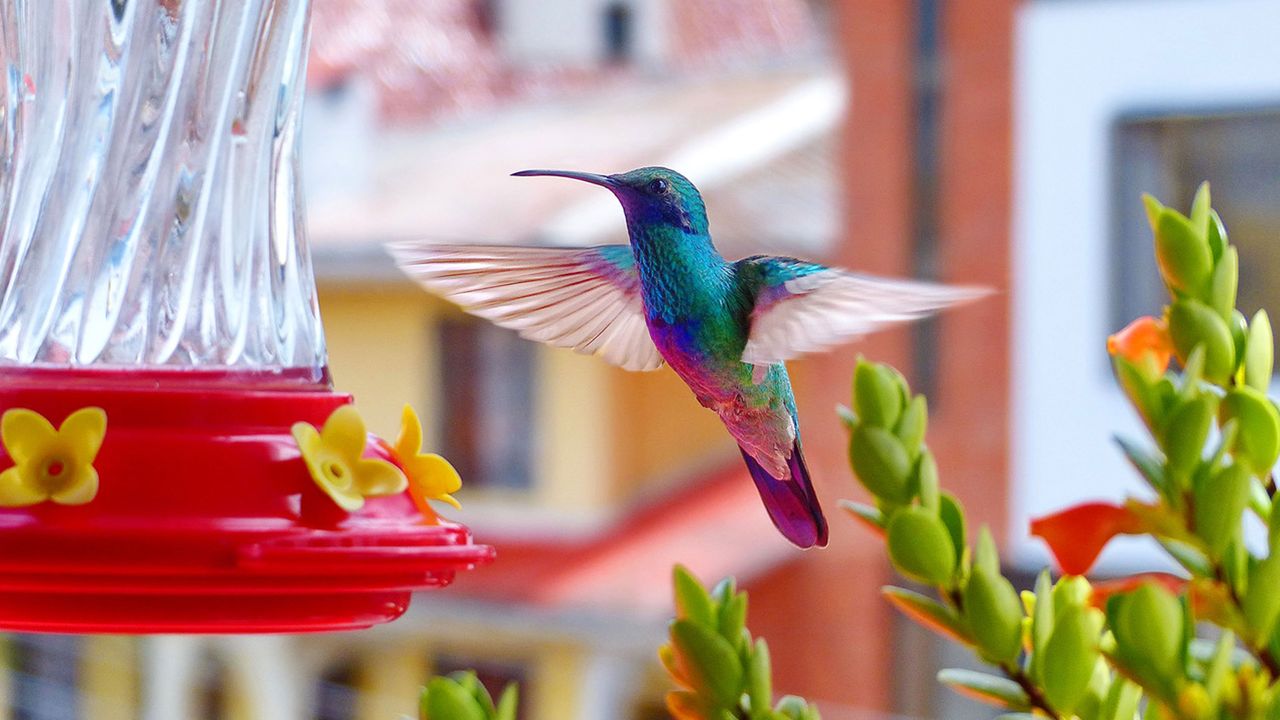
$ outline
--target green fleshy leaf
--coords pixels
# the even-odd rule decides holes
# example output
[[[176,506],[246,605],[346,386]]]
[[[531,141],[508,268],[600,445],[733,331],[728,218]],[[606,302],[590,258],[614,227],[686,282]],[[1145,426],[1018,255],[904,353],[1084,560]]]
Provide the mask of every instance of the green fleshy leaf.
[[[854,409],[865,425],[887,430],[895,427],[903,407],[904,384],[897,373],[886,365],[870,362],[860,358],[857,364],[854,375]]]
[[[891,560],[897,569],[906,576],[928,584],[941,586],[949,583],[956,565],[956,554],[948,530],[938,516],[918,507],[908,507],[896,512],[890,521],[887,533],[887,543]]]
[[[1211,428],[1217,399],[1207,393],[1185,401],[1172,412],[1161,434],[1160,443],[1166,455],[1166,468],[1170,476],[1179,480],[1180,484],[1185,483],[1202,457],[1203,449]]]
[[[1248,574],[1247,592],[1242,600],[1242,605],[1247,626],[1255,635],[1254,640],[1269,638],[1280,614],[1280,555],[1273,551],[1269,556],[1253,565]]]
[[[518,709],[518,685],[513,682],[506,685],[501,695],[495,711],[495,720],[516,720]]]
[[[1143,448],[1133,441],[1120,436],[1114,436],[1115,441],[1130,462],[1139,472],[1152,488],[1163,495],[1167,486],[1163,466],[1163,458],[1157,456]]]
[[[853,517],[866,525],[875,532],[883,532],[888,521],[880,510],[872,506],[848,500],[842,499],[837,503]]]
[[[914,457],[920,450],[926,433],[928,412],[926,398],[922,395],[916,395],[907,405],[900,417],[894,432],[901,441],[909,456]]]
[[[766,641],[762,638],[756,640],[748,665],[748,675],[747,686],[750,702],[750,711],[753,718],[764,718],[768,716],[772,699],[771,670],[770,655]]]
[[[1239,272],[1238,262],[1238,253],[1234,247],[1227,247],[1223,253],[1214,270],[1211,282],[1209,304],[1223,319],[1229,321],[1236,304]]]
[[[1157,228],[1160,216],[1164,208],[1163,204],[1155,197],[1144,192],[1141,197],[1149,224],[1152,231],[1155,232]]]
[[[1023,613],[1017,592],[1009,581],[988,566],[979,564],[974,567],[964,591],[964,614],[972,636],[985,657],[995,664],[1008,664],[1013,662],[1021,652],[1021,645]]]
[[[1174,301],[1169,307],[1168,318],[1170,336],[1178,359],[1185,365],[1192,351],[1198,346],[1204,346],[1205,358],[1204,377],[1211,382],[1225,386],[1235,369],[1235,343],[1227,322],[1203,302],[1189,298]]]
[[[740,651],[745,641],[744,634],[748,604],[748,597],[746,593],[736,593],[730,592],[728,599],[720,606],[719,625],[720,634]]]
[[[938,512],[939,517],[947,528],[949,535],[956,550],[956,565],[960,565],[967,543],[966,522],[963,507],[957,498],[949,493],[944,491],[940,493]]]
[[[876,497],[898,504],[903,504],[911,500],[909,479],[912,469],[912,462],[900,440],[887,430],[865,424],[859,426],[852,434],[850,445],[850,456],[854,471],[860,481]]]
[[[1155,251],[1157,263],[1165,283],[1173,290],[1198,298],[1207,284],[1212,267],[1212,254],[1205,235],[1193,227],[1189,220],[1176,211],[1165,207],[1160,213],[1155,230]]]
[[[1097,635],[1092,633],[1082,608],[1077,607],[1061,613],[1055,620],[1055,626],[1046,646],[1043,667],[1044,691],[1051,705],[1062,714],[1071,714],[1083,698],[1088,688],[1098,658]]]
[[[939,682],[968,697],[1004,709],[1019,711],[1027,711],[1031,709],[1030,700],[1016,682],[1005,678],[964,669],[950,668],[939,672],[937,678]]]
[[[1268,392],[1273,373],[1274,341],[1269,318],[1265,310],[1258,310],[1250,323],[1245,347],[1243,364],[1245,381],[1248,386],[1264,394]]]
[[[921,506],[933,512],[937,512],[939,507],[940,499],[939,495],[940,491],[937,464],[931,452],[926,449],[920,455],[915,470],[915,477],[913,491],[919,496]]]
[[[1248,501],[1252,479],[1248,467],[1241,464],[1231,464],[1210,476],[1206,473],[1201,476],[1194,489],[1194,531],[1204,541],[1210,556],[1214,558],[1220,557],[1228,544],[1238,533]]]
[[[1210,197],[1210,186],[1208,181],[1204,181],[1198,187],[1194,197],[1189,218],[1190,224],[1195,231],[1206,236],[1209,230],[1211,206]]]
[[[1221,402],[1219,413],[1221,423],[1234,419],[1237,424],[1235,443],[1232,450],[1236,456],[1246,461],[1260,477],[1266,477],[1280,456],[1280,413],[1268,397],[1251,387],[1243,386],[1229,391]]]
[[[473,697],[464,687],[452,678],[437,677],[430,680],[420,702],[420,710],[423,720],[487,720],[486,714]]]
[[[675,600],[676,617],[694,622],[705,627],[715,627],[717,622],[716,613],[711,597],[700,581],[683,565],[678,564],[673,567],[673,585]]]
[[[1141,687],[1122,677],[1116,677],[1109,690],[1098,720],[1133,720],[1137,713],[1142,697]]]
[[[1032,616],[1032,625],[1031,632],[1033,653],[1032,651],[1030,670],[1032,677],[1042,682],[1042,662],[1045,648],[1052,631],[1055,612],[1051,580],[1048,571],[1044,569],[1037,578],[1034,590],[1035,604]]]
[[[731,644],[712,629],[688,620],[680,619],[672,622],[670,626],[670,639],[686,678],[699,694],[714,700],[722,707],[735,706],[743,690],[744,674],[738,654]]]
[[[973,641],[965,624],[954,610],[922,594],[903,588],[891,586],[885,586],[880,590],[887,600],[909,618],[919,624],[964,645],[972,645]]]

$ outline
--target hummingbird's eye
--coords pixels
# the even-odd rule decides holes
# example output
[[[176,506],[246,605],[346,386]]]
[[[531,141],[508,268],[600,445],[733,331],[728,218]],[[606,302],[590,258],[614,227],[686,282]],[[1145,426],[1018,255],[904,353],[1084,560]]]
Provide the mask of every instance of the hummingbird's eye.
[[[660,178],[658,178],[651,181],[648,186],[650,191],[656,194],[665,194],[669,188],[669,184],[667,180]]]

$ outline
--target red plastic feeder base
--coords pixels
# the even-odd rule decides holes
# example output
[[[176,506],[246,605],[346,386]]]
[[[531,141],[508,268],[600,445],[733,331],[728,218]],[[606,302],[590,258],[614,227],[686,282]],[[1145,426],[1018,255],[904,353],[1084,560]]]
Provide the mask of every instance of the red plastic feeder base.
[[[0,411],[24,407],[40,413],[56,426],[77,409],[96,405],[107,412],[107,433],[94,465],[100,477],[98,494],[89,504],[72,506],[47,502],[23,508],[0,508],[0,630],[47,632],[220,633],[317,631],[361,628],[395,619],[405,611],[412,591],[447,585],[457,573],[493,559],[493,548],[474,544],[465,526],[424,519],[406,494],[367,500],[363,508],[349,515],[339,512],[311,479],[289,429],[298,420],[321,426],[332,411],[351,399],[310,381],[279,375],[222,374],[206,371],[80,371],[24,368],[0,370]],[[365,454],[395,461],[371,437]],[[0,470],[13,462],[0,454]]]

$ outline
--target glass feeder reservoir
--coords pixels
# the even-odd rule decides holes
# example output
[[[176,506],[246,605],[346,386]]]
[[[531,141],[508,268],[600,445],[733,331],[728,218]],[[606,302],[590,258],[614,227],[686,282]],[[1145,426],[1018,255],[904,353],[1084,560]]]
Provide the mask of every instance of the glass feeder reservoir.
[[[0,412],[0,629],[75,632],[245,632],[356,628],[393,619],[405,610],[411,591],[448,583],[456,572],[489,559],[493,549],[473,544],[465,527],[438,520],[425,501],[447,464],[419,453],[417,419],[407,412],[403,436],[393,445],[367,435],[348,398],[331,390],[298,182],[297,140],[307,52],[308,0],[114,0],[110,2],[0,0],[0,85]]]

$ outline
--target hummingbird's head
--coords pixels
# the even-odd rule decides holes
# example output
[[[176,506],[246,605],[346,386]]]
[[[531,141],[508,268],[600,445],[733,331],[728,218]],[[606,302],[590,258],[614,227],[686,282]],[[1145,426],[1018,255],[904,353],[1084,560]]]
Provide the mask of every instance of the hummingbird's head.
[[[698,189],[681,174],[667,168],[654,166],[641,168],[613,175],[602,175],[572,171],[544,170],[527,170],[514,173],[515,176],[554,176],[571,178],[603,186],[611,190],[621,203],[629,224],[636,223],[673,226],[689,234],[707,235],[708,223],[704,204]]]

